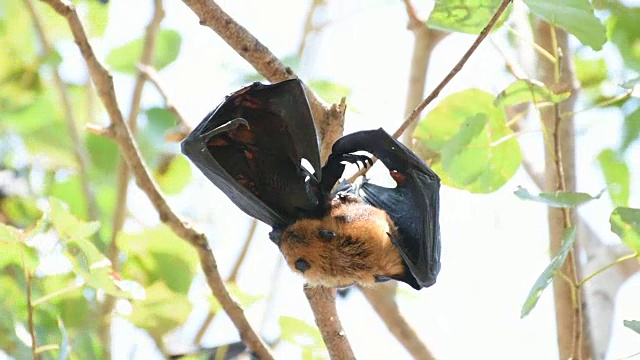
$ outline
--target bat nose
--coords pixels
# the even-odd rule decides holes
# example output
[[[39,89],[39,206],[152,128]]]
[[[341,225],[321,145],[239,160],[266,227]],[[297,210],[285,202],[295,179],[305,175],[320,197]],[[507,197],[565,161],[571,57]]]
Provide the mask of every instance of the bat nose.
[[[310,264],[305,260],[303,259],[298,259],[295,263],[294,265],[296,269],[303,273],[309,269],[310,268]]]

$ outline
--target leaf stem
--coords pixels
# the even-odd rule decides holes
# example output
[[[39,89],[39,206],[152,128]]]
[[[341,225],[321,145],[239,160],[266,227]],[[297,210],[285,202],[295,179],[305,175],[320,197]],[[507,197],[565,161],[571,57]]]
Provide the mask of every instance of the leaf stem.
[[[51,293],[41,297],[32,302],[32,306],[35,307],[52,299],[58,296],[62,295],[80,288],[85,285],[84,281],[64,288]]]
[[[640,257],[640,253],[637,252],[635,253],[623,256],[617,259],[613,262],[593,272],[593,273],[586,277],[576,284],[577,289],[578,288],[582,287],[585,283],[612,267],[618,264],[628,260],[633,259]]]

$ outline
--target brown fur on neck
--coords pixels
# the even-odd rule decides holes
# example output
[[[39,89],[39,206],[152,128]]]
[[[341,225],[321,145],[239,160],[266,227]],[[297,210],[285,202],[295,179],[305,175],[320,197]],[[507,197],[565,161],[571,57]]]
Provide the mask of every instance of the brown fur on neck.
[[[376,276],[396,277],[406,271],[399,252],[392,243],[390,237],[395,235],[397,229],[386,212],[364,203],[355,197],[347,196],[340,196],[332,200],[330,213],[321,219],[302,219],[289,226],[283,233],[280,248],[289,266],[294,272],[301,273],[310,285],[333,287],[344,287],[355,283],[366,286],[373,285],[376,281]],[[304,259],[311,266],[303,273],[295,268],[295,264],[298,259]],[[328,240],[320,235],[321,230],[335,232],[336,236]]]

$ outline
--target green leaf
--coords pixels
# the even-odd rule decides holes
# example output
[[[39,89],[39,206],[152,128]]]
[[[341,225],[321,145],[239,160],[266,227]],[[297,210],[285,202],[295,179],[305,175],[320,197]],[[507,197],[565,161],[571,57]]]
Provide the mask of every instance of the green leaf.
[[[346,98],[350,96],[351,92],[350,88],[344,85],[330,81],[326,80],[311,80],[306,84],[318,95],[327,102],[331,104],[340,102],[342,98]]]
[[[578,56],[574,56],[574,64],[576,76],[580,82],[582,88],[594,87],[599,85],[604,81],[608,79],[608,75],[607,66],[604,58],[588,59]]]
[[[637,252],[640,252],[640,209],[621,207],[617,207],[612,213],[610,217],[611,231],[615,233],[632,249]]]
[[[317,328],[299,319],[287,316],[280,316],[279,320],[280,332],[281,333],[280,338],[283,340],[298,346],[309,347],[314,351],[321,350],[325,348],[323,340],[321,335]]]
[[[623,128],[623,138],[621,147],[621,151],[624,152],[628,149],[631,144],[637,140],[640,135],[640,106],[631,113],[625,117]]]
[[[595,15],[592,7],[588,0],[565,0],[559,1],[537,0],[523,0],[527,5],[533,14],[551,24],[562,28],[577,37],[583,44],[588,46],[597,51],[601,50],[607,39],[605,27]]]
[[[470,117],[461,125],[459,132],[452,137],[447,142],[443,144],[441,151],[443,165],[445,170],[450,170],[455,164],[456,157],[460,156],[460,155],[483,130],[486,125],[488,120],[485,114],[479,114]]]
[[[61,64],[63,60],[60,54],[54,49],[53,49],[42,57],[41,62],[43,64],[50,65],[56,67]]]
[[[187,184],[189,184],[191,180],[191,167],[187,159],[182,156],[172,156],[165,167],[161,166],[153,172],[155,179],[162,190],[162,191],[168,195],[175,195],[181,192]]]
[[[596,195],[592,196],[586,193],[576,192],[541,193],[537,196],[530,193],[525,189],[521,187],[519,187],[514,193],[517,197],[523,200],[527,200],[539,202],[555,208],[570,208],[578,206],[595,199],[599,199],[605,189]]]
[[[253,305],[259,301],[264,298],[264,296],[251,294],[243,290],[234,283],[228,283],[227,288],[229,292],[240,305],[244,309],[251,307]]]
[[[442,162],[432,162],[432,169],[439,174],[443,183],[450,186],[476,193],[488,193],[496,190],[505,184],[515,173],[519,167],[522,159],[519,145],[512,131],[507,125],[503,109],[494,105],[494,96],[478,89],[469,89],[449,96],[442,101],[420,121],[413,136],[421,142],[419,145],[434,153],[441,155]]]
[[[73,175],[69,177],[57,178],[53,180],[48,189],[48,193],[47,194],[60,200],[67,204],[70,213],[79,218],[85,218],[87,215],[87,209],[80,177],[77,175]]]
[[[624,326],[634,331],[639,334],[640,334],[640,321],[636,320],[624,320],[623,322]]]
[[[93,288],[102,290],[108,294],[118,297],[131,298],[131,294],[120,289],[116,283],[117,275],[112,269],[109,263],[105,261],[95,264],[88,268],[80,262],[80,258],[72,256],[67,252],[68,258],[72,264],[74,273],[83,278],[87,285]]]
[[[82,254],[84,260],[90,267],[97,266],[110,266],[111,264],[104,254],[102,254],[94,244],[90,241],[84,238],[71,238],[65,242],[68,246],[71,245],[72,249],[78,249]]]
[[[89,0],[84,0],[83,3],[88,7],[87,16],[87,22],[85,26],[91,36],[103,36],[104,33],[108,24],[110,3],[106,3],[101,1]]]
[[[241,87],[249,83],[256,82],[260,82],[266,80],[263,76],[256,72],[254,68],[249,66],[241,68],[233,68],[229,70],[232,73],[238,73],[238,82]],[[287,67],[289,67],[294,73],[298,73],[300,62],[297,54],[291,54],[293,55],[288,55],[281,58],[282,63]]]
[[[147,330],[156,341],[160,341],[163,335],[178,326],[184,324],[192,310],[192,306],[186,294],[181,294],[173,292],[162,282],[157,282],[146,289],[146,298],[141,301],[133,301],[133,313],[127,317],[134,325]]]
[[[85,139],[85,143],[91,160],[92,167],[98,170],[100,175],[113,176],[116,170],[119,154],[119,150],[115,142],[104,137],[88,133]]]
[[[74,272],[63,274],[47,276],[39,280],[44,294],[49,294],[56,293],[57,295],[38,305],[39,307],[48,304],[55,308],[57,314],[60,316],[66,327],[73,329],[86,326],[86,319],[91,316],[91,311],[89,302],[84,295],[85,286],[78,286],[78,278]]]
[[[33,224],[42,217],[42,212],[38,207],[36,203],[36,199],[32,197],[14,196],[10,196],[0,200],[0,208],[4,215],[8,217],[11,223],[21,228],[25,228]]]
[[[54,197],[50,197],[49,200],[53,225],[61,236],[75,241],[89,238],[99,230],[100,223],[96,221],[90,222],[84,222],[77,219],[76,217],[69,213],[62,201]]]
[[[175,116],[165,108],[150,108],[145,111],[146,121],[141,124],[141,128],[138,136],[140,152],[148,165],[153,169],[160,165],[164,156],[169,152],[169,147],[165,140],[165,135],[169,130],[174,128],[177,122]]]
[[[640,77],[636,77],[621,84],[621,87],[631,90],[640,85]]]
[[[21,242],[23,238],[22,233],[20,230],[14,227],[0,223],[0,242],[9,242],[7,243],[16,242]]]
[[[516,81],[511,84],[496,97],[495,104],[497,106],[507,106],[530,102],[537,104],[549,102],[554,103],[558,103],[566,99],[570,96],[570,92],[567,91],[556,94],[542,83],[535,80],[526,80],[522,79]]]
[[[132,74],[137,72],[137,65],[140,60],[142,53],[144,39],[140,38],[112,50],[106,59],[107,64],[115,71]],[[175,60],[179,54],[181,43],[181,37],[179,33],[173,30],[164,29],[159,31],[157,35],[153,65],[157,70],[161,70]]]
[[[637,18],[640,18],[640,8],[636,7],[626,7],[619,3],[609,2],[611,11],[611,15],[607,20],[607,36],[617,47],[623,59],[624,65],[637,71],[640,70],[640,23]]]
[[[30,247],[23,242],[4,242],[0,241],[0,270],[8,266],[13,265],[23,269],[23,259],[24,261],[24,266],[29,270],[35,271],[39,262],[39,258],[35,249]]]
[[[176,235],[165,225],[160,225],[155,228],[148,228],[140,232],[134,233],[122,232],[118,234],[117,241],[118,247],[127,256],[127,262],[123,263],[122,274],[126,277],[145,285],[149,285],[159,280],[165,283],[173,292],[187,294],[196,271],[198,262],[197,252],[191,246]]]
[[[598,156],[598,160],[608,186],[607,189],[615,207],[622,206],[627,206],[629,202],[630,190],[630,173],[627,165],[620,155],[611,149],[604,149]]]
[[[564,229],[562,245],[557,255],[553,258],[551,262],[535,282],[521,310],[521,319],[528,315],[535,306],[542,293],[551,282],[553,278],[557,275],[564,264],[568,255],[574,244],[576,239],[576,230],[575,226],[570,228]]]
[[[499,7],[502,1],[498,0],[476,0],[472,1],[466,0],[436,0],[434,8],[427,21],[428,27],[454,32],[460,32],[472,34],[479,34],[488,23]],[[508,17],[511,8],[507,8],[503,14],[493,27],[494,30],[500,27]]]

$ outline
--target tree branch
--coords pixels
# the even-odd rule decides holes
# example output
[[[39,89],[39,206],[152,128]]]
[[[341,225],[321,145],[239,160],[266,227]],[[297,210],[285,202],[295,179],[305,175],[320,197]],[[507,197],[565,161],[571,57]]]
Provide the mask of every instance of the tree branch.
[[[332,288],[318,287],[309,287],[305,286],[304,292],[311,306],[316,323],[321,333],[332,360],[350,360],[355,358],[346,335],[343,329],[337,314],[336,305],[336,289]]]
[[[311,4],[306,16],[303,31],[302,37],[296,53],[299,60],[302,56],[306,47],[308,39],[312,33],[320,31],[322,27],[314,26],[314,22],[313,22],[316,11],[318,9],[322,6],[326,5],[326,0],[311,0]]]
[[[80,181],[87,211],[86,215],[88,220],[98,220],[98,210],[94,195],[89,184],[89,178],[88,171],[89,167],[87,151],[83,145],[76,125],[76,121],[67,89],[65,84],[59,73],[57,65],[51,64],[51,71],[54,85],[60,98],[67,128],[70,137],[74,155],[78,166],[78,174]],[[55,51],[46,33],[41,19],[34,4],[33,0],[23,0],[33,20],[37,35],[42,45],[42,50],[43,56]]]
[[[360,288],[370,304],[378,314],[394,337],[404,346],[414,359],[431,360],[435,358],[402,315],[399,310],[395,297],[397,287],[397,283],[393,282],[386,282],[388,283],[379,284],[371,288]]]
[[[404,0],[408,18],[408,28],[414,35],[414,44],[405,110],[405,116],[409,116],[411,112],[420,102],[423,98],[427,71],[432,52],[435,47],[448,33],[427,28],[424,22],[419,19],[415,10],[409,0]],[[397,283],[393,282],[388,282],[369,288],[360,288],[370,304],[394,336],[407,350],[415,359],[435,359],[431,353],[399,311],[395,298]],[[413,122],[403,135],[402,140],[408,147],[413,148],[413,129],[418,122]]]
[[[478,47],[482,41],[486,38],[496,22],[500,17],[511,1],[512,0],[503,0],[496,12],[485,27],[480,33],[476,39],[454,67],[436,87],[411,113],[394,133],[393,136],[397,138],[415,121],[417,120],[420,114],[439,94],[444,87],[454,78]]]
[[[550,53],[555,54],[558,61],[554,64],[538,55],[539,78],[548,86],[557,86],[561,84],[572,89],[572,95],[560,105],[562,109],[557,106],[540,110],[543,125],[546,132],[551,132],[550,146],[545,146],[545,192],[565,191],[575,191],[575,142],[572,116],[560,121],[559,114],[574,107],[576,96],[573,76],[569,56],[559,56],[560,52],[569,55],[568,36],[565,31],[554,29],[544,21],[537,21],[534,33],[537,43]],[[581,289],[575,289],[579,272],[577,265],[578,244],[576,244],[560,272],[572,280],[573,285],[557,277],[553,280],[554,288],[554,298],[558,338],[559,358],[564,359],[573,358],[580,359],[584,358],[589,359],[593,357],[590,350],[589,341],[580,341],[583,333],[583,317],[581,295]],[[575,214],[564,213],[562,209],[548,208],[550,256],[554,257],[561,247],[564,229],[575,223]]]
[[[28,328],[31,340],[32,356],[32,360],[39,360],[39,355],[37,349],[37,341],[34,322],[34,309],[32,303],[32,276],[28,269],[27,269],[23,258],[23,265],[26,281],[26,296],[28,316]]]
[[[88,66],[90,75],[108,114],[114,131],[115,139],[121,148],[122,154],[134,176],[138,185],[147,195],[159,214],[161,221],[167,224],[175,233],[193,246],[197,250],[202,268],[213,294],[218,300],[238,330],[242,340],[260,359],[274,359],[270,351],[252,328],[245,316],[243,311],[230,295],[219,273],[215,259],[209,247],[206,237],[185,224],[170,208],[151,177],[142,161],[136,144],[123,117],[117,102],[111,76],[96,58],[75,10],[70,3],[59,0],[42,0],[67,20],[77,44]]]
[[[214,0],[182,0],[199,17],[201,25],[209,27],[215,32],[232,48],[270,82],[276,82],[298,77],[291,68],[285,65],[263,44],[219,7]],[[307,86],[306,93],[317,129],[322,134],[323,130],[321,124],[329,124],[334,122],[333,116],[339,115],[324,104]]]
[[[189,134],[190,128],[186,121],[184,117],[171,100],[161,79],[158,73],[154,67],[147,65],[139,64],[138,69],[140,73],[144,75],[146,79],[153,84],[165,103],[164,104],[168,111],[172,113],[176,118],[178,122],[178,127],[182,129],[179,130],[186,132],[185,136]]]
[[[425,23],[417,17],[417,13],[409,0],[404,0],[408,16],[408,29],[411,30],[414,36],[414,45],[412,55],[408,90],[405,107],[405,118],[410,116],[413,109],[417,107],[423,98],[426,81],[426,76],[432,52],[435,47],[448,33],[442,31],[428,28]],[[402,141],[411,148],[413,140],[413,132],[418,122],[412,121],[403,134]]]
[[[121,231],[126,217],[127,207],[127,199],[129,180],[131,175],[126,162],[121,155],[119,158],[116,173],[116,206],[113,213],[111,239],[108,249],[107,254],[108,259],[110,260],[115,271],[119,271],[119,250],[116,241],[117,234]],[[154,4],[152,18],[146,29],[144,39],[142,52],[140,63],[144,65],[150,64],[153,60],[157,35],[161,23],[165,15],[162,0],[153,0]],[[139,71],[137,75],[132,94],[128,119],[129,128],[135,137],[137,127],[137,117],[139,112],[143,89],[147,78]],[[110,359],[110,335],[111,315],[116,299],[112,296],[107,296],[102,308],[103,314],[105,321],[102,327],[101,332],[107,354],[107,359]]]

